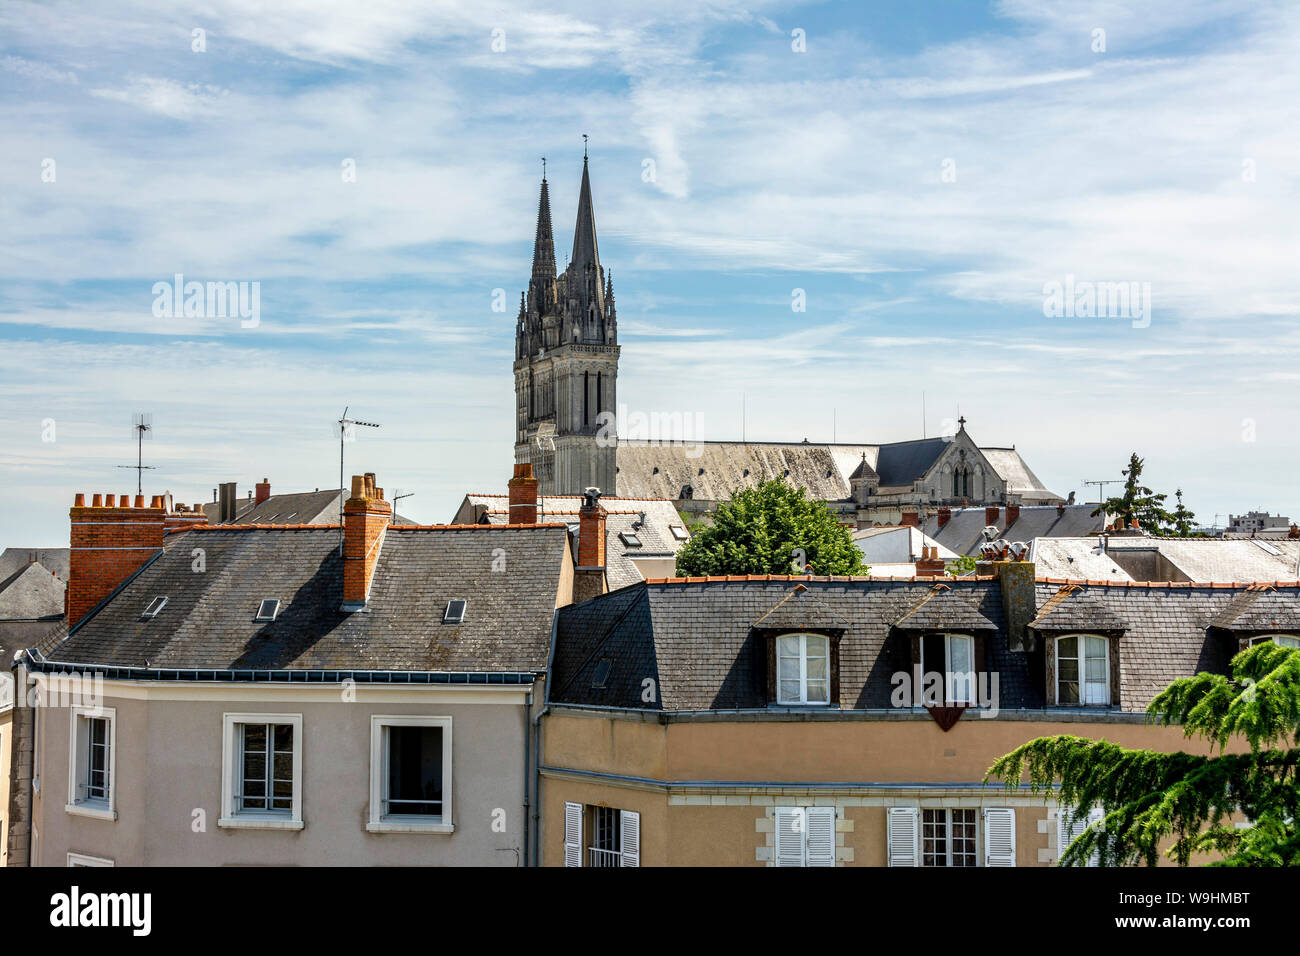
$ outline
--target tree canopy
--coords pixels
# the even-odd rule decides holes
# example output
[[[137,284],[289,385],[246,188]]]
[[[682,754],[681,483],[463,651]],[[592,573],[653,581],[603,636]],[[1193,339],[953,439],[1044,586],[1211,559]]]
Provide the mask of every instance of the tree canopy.
[[[1128,527],[1135,519],[1141,529],[1151,534],[1159,534],[1163,527],[1174,522],[1174,516],[1163,507],[1168,495],[1157,493],[1140,482],[1145,461],[1134,452],[1131,456],[1129,466],[1121,471],[1125,478],[1124,489],[1121,495],[1108,498],[1092,512],[1092,516],[1107,514],[1121,520],[1124,527]],[[1185,512],[1189,519],[1194,517],[1191,512]]]
[[[1126,749],[1109,742],[1066,735],[1034,739],[996,761],[984,780],[999,779],[1013,789],[1025,774],[1034,793],[1050,793],[1059,779],[1058,802],[1079,809],[1080,817],[1097,804],[1103,808],[1105,819],[1088,827],[1061,853],[1061,865],[1082,865],[1096,852],[1100,865],[1157,864],[1161,844],[1172,839],[1167,855],[1183,866],[1197,853],[1221,853],[1213,865],[1244,866],[1300,865],[1300,834],[1298,830],[1300,743],[1300,651],[1265,642],[1240,652],[1232,659],[1232,676],[1204,673],[1175,681],[1152,701],[1147,711],[1149,723],[1182,726],[1186,737],[1201,737],[1211,742],[1210,756]],[[1239,830],[1229,817],[1239,811],[1251,824]],[[1226,752],[1233,740],[1248,742],[1248,752]]]
[[[800,557],[812,574],[864,575],[868,570],[850,532],[822,502],[808,499],[803,491],[775,478],[740,492],[716,510],[712,525],[697,530],[677,555],[677,574],[687,576],[742,574],[787,574],[799,572]]]

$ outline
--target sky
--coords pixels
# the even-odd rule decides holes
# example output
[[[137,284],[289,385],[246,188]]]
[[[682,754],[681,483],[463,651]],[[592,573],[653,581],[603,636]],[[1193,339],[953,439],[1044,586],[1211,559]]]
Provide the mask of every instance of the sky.
[[[1277,1],[783,3],[680,0],[569,3],[239,0],[184,3],[7,1],[0,20],[0,546],[67,546],[67,511],[76,493],[135,493],[133,413],[152,414],[144,491],[202,503],[223,480],[293,492],[337,484],[340,413],[382,424],[346,444],[348,474],[372,471],[403,513],[423,522],[449,521],[465,492],[504,492],[513,459],[513,336],[519,296],[529,275],[542,156],[546,156],[560,270],[571,241],[587,133],[601,261],[614,277],[621,349],[619,400],[628,413],[682,415],[702,439],[739,439],[762,440],[890,442],[949,432],[959,414],[979,445],[1015,445],[1049,489],[1096,499],[1084,480],[1115,479],[1136,450],[1151,486],[1183,498],[1205,524],[1258,507],[1300,518],[1300,400],[1300,7]],[[167,315],[154,288],[180,274],[188,281],[257,283],[258,318]],[[1126,282],[1147,309],[1105,317],[1049,307],[1054,282],[1077,289]]]

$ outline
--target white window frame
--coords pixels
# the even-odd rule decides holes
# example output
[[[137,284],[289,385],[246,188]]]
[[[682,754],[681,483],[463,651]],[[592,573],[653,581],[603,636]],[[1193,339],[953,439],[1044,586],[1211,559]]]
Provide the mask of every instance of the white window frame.
[[[839,817],[839,809],[833,806],[786,806],[773,807],[774,843],[772,865],[776,867],[834,867],[836,863],[836,823]],[[810,846],[814,828],[825,831],[824,845],[816,847]],[[782,846],[783,834],[796,844]],[[788,827],[782,827],[786,820],[790,822]]]
[[[1081,632],[1061,635],[1054,640],[1053,654],[1055,663],[1053,697],[1057,706],[1080,707],[1112,707],[1111,692],[1111,643],[1109,638],[1101,635]],[[1085,655],[1086,642],[1089,637],[1101,641],[1105,649],[1104,662],[1104,680],[1102,684],[1105,692],[1103,702],[1089,701],[1087,691],[1086,663],[1088,659]],[[1062,641],[1071,638],[1076,640],[1078,669],[1079,700],[1075,702],[1062,702],[1060,698],[1061,676],[1060,664],[1061,658],[1060,650]]]
[[[439,834],[450,834],[454,832],[453,803],[453,780],[452,717],[424,715],[371,715],[370,767],[370,789],[367,831]],[[384,789],[387,785],[387,753],[385,728],[394,727],[439,727],[442,731],[443,806],[441,816],[436,818],[417,815],[383,814]]]
[[[944,633],[944,661],[940,672],[944,680],[943,686],[944,706],[963,705],[974,708],[978,703],[977,698],[978,670],[975,659],[975,638],[971,635],[951,633]],[[970,670],[965,672],[949,671],[952,659],[952,643],[954,639],[966,642],[969,652]],[[925,677],[928,672],[925,661],[925,635],[919,637],[922,680],[922,688],[918,689],[917,703],[921,703],[923,699]],[[957,689],[964,684],[965,695],[960,694]],[[953,697],[949,701],[948,696],[950,688],[953,692]]]
[[[222,772],[221,815],[217,826],[225,828],[274,829],[300,830],[304,827],[303,814],[303,784],[302,765],[303,743],[303,714],[265,713],[224,713],[222,737]],[[293,778],[291,811],[287,814],[280,812],[236,810],[234,797],[236,786],[242,786],[239,776],[239,727],[248,724],[290,724],[293,728]]]
[[[74,706],[69,709],[69,725],[68,799],[64,810],[70,814],[115,822],[118,816],[115,806],[117,789],[116,780],[117,749],[116,744],[116,708]],[[85,765],[83,774],[83,748],[88,745],[88,740],[83,740],[82,722],[101,718],[106,721],[107,762],[107,796],[103,798],[85,798],[79,796],[78,790],[89,771],[89,755],[85,754]]]
[[[115,867],[115,862],[110,859],[88,855],[76,852],[67,852],[67,867]]]
[[[831,640],[829,636],[817,633],[793,632],[776,635],[774,639],[774,657],[776,672],[775,676],[777,703],[783,706],[804,706],[829,707],[832,695],[831,650]],[[809,638],[824,642],[826,666],[826,701],[808,701],[808,679],[807,670]],[[781,641],[787,638],[796,638],[800,639],[798,660],[799,664],[799,699],[788,699],[783,696],[780,663],[782,659],[781,648]]]
[[[984,842],[981,825],[981,817],[974,807],[948,806],[927,806],[918,808],[917,822],[919,838],[919,849],[916,864],[918,868],[931,869],[968,869],[980,866],[984,850]],[[954,827],[953,812],[968,812],[973,815],[974,839],[973,857],[975,867],[952,867],[951,862],[953,857]],[[926,853],[925,844],[925,816],[926,812],[943,814],[942,820],[945,862],[945,866],[927,866],[925,862]]]
[[[1270,642],[1278,646],[1287,648],[1300,649],[1300,637],[1293,635],[1276,634],[1255,636],[1249,640],[1248,646],[1254,646],[1261,643]]]

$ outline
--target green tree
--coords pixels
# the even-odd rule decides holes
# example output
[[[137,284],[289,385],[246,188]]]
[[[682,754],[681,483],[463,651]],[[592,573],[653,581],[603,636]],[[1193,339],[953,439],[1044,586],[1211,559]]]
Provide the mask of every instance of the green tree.
[[[1300,750],[1300,651],[1265,642],[1238,653],[1232,661],[1232,676],[1204,673],[1175,681],[1152,701],[1147,711],[1148,723],[1183,726],[1185,736],[1210,740],[1210,756],[1125,749],[1107,741],[1068,736],[1038,738],[1001,757],[990,769],[984,780],[999,779],[1014,789],[1026,773],[1034,793],[1049,793],[1059,778],[1058,798],[1062,805],[1085,808],[1100,804],[1106,815],[1076,838],[1062,854],[1061,865],[1080,865],[1097,851],[1101,865],[1157,864],[1160,843],[1173,839],[1167,855],[1183,866],[1198,852],[1223,854],[1213,865],[1246,866],[1300,866],[1300,784],[1297,780]],[[1252,825],[1238,830],[1228,817],[1240,811]],[[1227,753],[1228,743],[1245,739],[1249,752]]]
[[[1171,515],[1174,533],[1179,537],[1193,537],[1192,530],[1195,520],[1195,514],[1183,505],[1181,489],[1177,489],[1175,493],[1177,504]]]
[[[977,564],[976,558],[966,555],[962,555],[954,560],[949,562],[945,570],[946,574],[956,577],[972,573],[976,570]]]
[[[808,499],[803,489],[796,489],[778,478],[740,492],[716,511],[711,525],[698,530],[677,554],[677,574],[687,576],[738,574],[792,574],[801,555],[814,574],[865,575],[868,570],[850,532],[822,502]]]
[[[1129,467],[1120,472],[1126,476],[1123,494],[1108,499],[1092,512],[1092,516],[1107,514],[1122,520],[1124,527],[1129,527],[1132,521],[1136,519],[1141,529],[1152,534],[1158,534],[1163,526],[1172,523],[1175,518],[1164,508],[1165,494],[1158,494],[1140,483],[1144,462],[1134,451],[1131,456]]]

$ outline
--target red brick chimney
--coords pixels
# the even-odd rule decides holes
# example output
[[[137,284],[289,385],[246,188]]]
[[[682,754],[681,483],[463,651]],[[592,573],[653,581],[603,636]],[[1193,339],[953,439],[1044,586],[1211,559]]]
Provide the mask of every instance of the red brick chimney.
[[[944,573],[945,561],[937,556],[937,547],[931,546],[922,546],[922,558],[915,562],[917,577],[941,577]]]
[[[1065,503],[1058,503],[1057,507],[1058,517],[1063,516],[1065,511]]]
[[[596,488],[588,488],[584,495],[584,501],[579,513],[579,537],[577,566],[581,569],[603,569],[605,565],[606,535],[606,517],[603,507],[599,504],[600,491]]]
[[[255,485],[255,495],[254,500],[256,506],[267,500],[271,495],[271,487],[268,478],[264,477],[263,481]]]
[[[1010,527],[1018,518],[1020,511],[1020,504],[1008,504],[1006,507],[1006,516],[1007,526]]]
[[[392,505],[383,498],[383,489],[375,487],[375,473],[367,473],[363,476],[352,476],[352,496],[344,504],[343,552],[344,576],[342,611],[347,612],[363,610],[367,600],[384,535],[392,516]]]
[[[514,474],[508,483],[509,497],[509,505],[508,522],[516,524],[537,524],[538,480],[534,477],[532,463],[516,463],[514,467]]]
[[[900,522],[901,526],[915,527],[919,527],[919,515],[917,510],[904,508],[902,512]]]
[[[1000,508],[996,506],[986,506],[985,511],[985,525],[989,526],[998,524]]]
[[[938,523],[938,528],[941,529],[951,520],[951,508],[946,505],[939,507],[937,515]]]
[[[70,511],[70,543],[69,574],[65,596],[65,608],[68,626],[74,626],[84,619],[95,607],[163,549],[165,512],[161,496],[153,496],[150,506],[145,508],[143,496],[137,496],[133,507],[128,496],[94,494],[90,507],[85,504],[85,494],[77,493]]]

